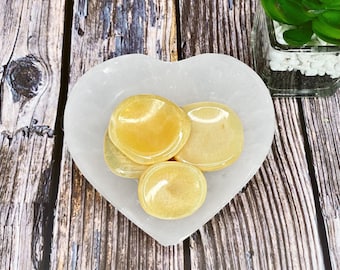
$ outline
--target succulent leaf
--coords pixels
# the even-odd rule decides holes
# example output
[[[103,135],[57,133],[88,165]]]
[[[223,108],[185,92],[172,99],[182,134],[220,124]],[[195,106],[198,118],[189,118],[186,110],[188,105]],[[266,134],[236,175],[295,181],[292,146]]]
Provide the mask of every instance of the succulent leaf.
[[[305,23],[309,21],[313,18],[313,14],[309,14],[307,9],[302,5],[301,1],[282,0],[278,0],[279,6],[279,10],[280,8],[281,12],[288,22],[288,24],[295,25],[300,25]]]
[[[261,3],[267,15],[272,19],[280,23],[296,26],[294,29],[289,30],[284,33],[284,37],[287,43],[291,45],[302,45],[306,43],[311,39],[313,32],[322,39],[330,43],[336,44],[340,44],[340,0],[261,0]]]
[[[283,33],[283,37],[288,44],[295,46],[302,46],[310,41],[313,34],[313,31],[310,23],[307,24],[297,28],[288,30]]]
[[[340,21],[332,21],[333,17],[327,17],[326,18],[324,14],[323,15],[318,17],[317,19],[312,22],[312,28],[316,35],[327,42],[333,43],[335,41],[334,45],[335,44],[339,44],[340,40]]]
[[[280,9],[279,8],[279,4],[277,0],[261,0],[261,3],[263,8],[268,16],[272,19],[278,22],[285,23],[287,24],[288,22],[285,18]]]

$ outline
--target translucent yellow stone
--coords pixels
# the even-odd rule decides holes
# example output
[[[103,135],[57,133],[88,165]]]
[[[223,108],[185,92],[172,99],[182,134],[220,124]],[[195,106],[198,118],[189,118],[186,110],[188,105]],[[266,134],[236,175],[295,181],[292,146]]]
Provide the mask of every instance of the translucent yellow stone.
[[[204,174],[196,167],[189,164],[173,161],[167,161],[152,165],[143,173],[138,182],[138,195],[141,207],[149,214],[160,219],[178,219],[188,216],[192,214],[201,207],[205,200],[207,191],[207,186]]]
[[[104,138],[104,142],[103,146],[104,152],[104,159],[109,169],[115,174],[121,177],[128,178],[133,178],[138,179],[148,166],[147,165],[139,164],[135,162],[130,159],[119,150],[111,141],[106,131]]]
[[[132,160],[141,164],[151,164],[167,160],[173,157],[183,146],[186,142],[189,136],[191,128],[191,121],[184,111],[174,103],[162,97],[145,93],[144,95],[134,95],[124,100],[116,107],[111,116],[108,129],[110,139],[116,146],[121,151]]]
[[[241,154],[244,142],[244,136],[243,127],[240,119],[234,111],[225,105],[217,102],[199,102],[184,106],[183,109],[192,121],[192,127],[190,136],[187,142],[181,150],[175,157],[176,160],[194,165],[205,171],[213,171],[221,169],[230,165],[236,161]]]

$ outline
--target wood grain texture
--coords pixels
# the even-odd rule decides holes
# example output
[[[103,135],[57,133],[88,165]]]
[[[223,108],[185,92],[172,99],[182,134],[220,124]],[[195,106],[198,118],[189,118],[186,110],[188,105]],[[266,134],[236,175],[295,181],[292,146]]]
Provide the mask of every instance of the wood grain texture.
[[[315,172],[315,176],[318,186],[320,200],[322,211],[324,217],[329,246],[330,255],[333,269],[340,269],[340,132],[340,94],[339,89],[334,96],[321,99],[311,99],[303,100],[302,104],[304,112],[308,141],[311,147],[312,168]]]
[[[191,1],[185,0],[180,0],[179,12],[181,17],[180,24],[182,31],[180,32],[181,40],[181,52],[183,58],[207,52],[216,53],[223,53],[234,56],[247,64],[252,64],[251,54],[250,37],[251,26],[255,11],[256,1],[236,1],[231,5],[232,1],[218,0]]]
[[[110,58],[125,54],[138,53],[146,54],[162,60],[168,61],[177,59],[176,26],[174,5],[173,1],[158,0],[158,1],[83,1],[75,1],[72,34],[71,48],[78,48],[72,50],[70,81],[70,88],[74,83],[89,68]]]
[[[183,250],[182,245],[170,247],[162,247],[154,240],[139,229],[97,193],[81,174],[75,165],[72,164],[72,159],[65,147],[64,154],[64,166],[60,169],[64,172],[61,176],[62,181],[59,189],[55,223],[55,232],[51,257],[51,269],[175,269],[182,269],[183,261]]]
[[[318,229],[317,215],[314,203],[313,190],[304,147],[304,135],[301,126],[302,122],[299,116],[299,109],[295,99],[274,99],[277,121],[277,129],[272,148],[265,162],[259,171],[240,194],[233,199],[217,216],[208,223],[197,233],[190,238],[191,263],[193,269],[324,269],[324,261]],[[189,0],[181,0],[180,5],[180,18],[183,58],[189,57],[196,54],[208,52],[225,53],[231,55],[252,66],[250,43],[251,24],[256,8],[256,1],[234,1],[233,9],[228,9],[227,1],[205,1],[199,3]]]
[[[143,53],[169,62],[206,52],[225,53],[233,56],[251,66],[250,34],[257,1],[207,0],[200,1],[186,0],[114,0],[74,1],[72,19],[71,40],[67,38],[63,49],[65,5],[69,9],[73,1],[14,0],[10,1],[0,0],[1,7],[0,16],[0,253],[0,269],[235,269],[329,269],[323,250],[328,245],[332,269],[340,269],[340,144],[339,91],[334,97],[313,99],[274,99],[277,122],[277,129],[272,147],[262,167],[243,190],[210,221],[183,243],[164,248],[133,224],[104,199],[86,180],[73,162],[65,143],[55,141],[55,126],[60,89],[64,87],[61,77],[61,70],[68,71],[68,62],[62,67],[62,48],[66,53],[70,50],[70,67],[68,87],[70,91],[78,78],[93,66],[110,58],[129,53]],[[55,146],[63,146],[59,185],[56,205],[51,191],[53,184],[52,172],[55,164],[52,156]],[[52,217],[54,222],[53,236],[48,229]],[[321,220],[326,230],[324,240],[322,231]],[[179,2],[179,15],[174,7]]]
[[[303,142],[301,133],[299,129],[299,119],[287,117],[289,110],[291,114],[298,109],[296,103],[276,100],[275,105],[277,115],[278,127],[272,149],[260,170],[244,189],[213,219],[190,239],[191,251],[191,257],[193,269],[324,269],[323,256],[320,244],[313,195],[305,157],[298,157],[303,151]],[[296,126],[297,130],[292,130],[291,126]]]
[[[48,250],[44,250],[50,239],[47,225],[53,214],[49,210],[54,202],[50,196],[52,161],[52,155],[54,143],[54,127],[56,116],[58,99],[60,88],[61,53],[64,11],[63,1],[1,1],[0,34],[0,174],[0,269],[37,269],[46,267],[45,261],[48,256]]]
[[[64,147],[52,245],[51,264],[51,269],[183,269],[184,262],[183,245],[163,247],[133,224],[100,196],[81,174],[69,155],[66,145]],[[135,53],[142,53],[150,55],[156,58],[168,61],[177,59],[176,28],[174,13],[174,3],[170,1],[143,1],[132,0],[128,1],[76,1],[74,7],[74,22],[72,30],[71,51],[70,89],[81,75],[91,67],[108,59],[122,54]]]

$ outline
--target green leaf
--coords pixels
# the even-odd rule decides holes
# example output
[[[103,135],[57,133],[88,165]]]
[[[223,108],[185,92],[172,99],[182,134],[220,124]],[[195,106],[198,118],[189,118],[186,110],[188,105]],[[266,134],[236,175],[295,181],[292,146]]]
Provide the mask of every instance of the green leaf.
[[[321,2],[321,4],[325,10],[340,10],[340,0],[320,0]]]
[[[324,3],[320,3],[320,1],[318,0],[302,0],[301,3],[307,10],[311,11],[311,10],[315,11],[322,10],[324,7],[325,6]]]
[[[277,0],[279,4],[279,9],[285,18],[288,23],[288,24],[295,25],[300,25],[305,23],[311,20],[311,19],[316,16],[312,14],[309,14],[307,9],[303,6],[301,2],[297,1],[289,0]]]
[[[319,16],[318,19],[321,20],[322,20],[328,24],[338,28],[340,28],[340,9],[339,11],[335,10],[328,10],[330,11],[326,11]]]
[[[261,0],[261,4],[267,15],[269,17],[273,20],[283,23],[288,23],[288,21],[287,21],[279,8],[279,3],[276,1],[278,0]]]
[[[309,42],[310,41],[313,34],[313,30],[312,29],[311,24],[308,23],[308,25],[304,25],[304,26],[293,29],[288,30],[283,33],[283,37],[286,42],[290,45],[295,46],[302,46]]]
[[[316,33],[318,37],[328,43],[336,45],[340,45],[340,39],[337,39],[331,38],[322,34],[323,33]]]
[[[340,0],[320,0],[321,3],[328,4],[340,4]]]
[[[327,11],[322,14],[315,19],[312,23],[312,28],[315,34],[327,42],[335,44],[339,44],[340,42],[340,16],[339,12],[335,12]]]

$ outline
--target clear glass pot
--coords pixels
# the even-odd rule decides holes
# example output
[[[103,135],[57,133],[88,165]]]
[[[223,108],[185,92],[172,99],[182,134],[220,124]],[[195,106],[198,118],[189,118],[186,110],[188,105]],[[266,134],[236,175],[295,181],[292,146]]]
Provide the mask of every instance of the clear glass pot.
[[[300,47],[295,47],[287,45],[283,40],[280,28],[289,26],[280,25],[276,22],[273,22],[265,13],[261,5],[259,5],[255,18],[251,37],[252,51],[254,60],[255,70],[264,81],[271,92],[272,96],[293,96],[297,97],[316,96],[329,96],[335,93],[340,86],[340,46],[333,45],[329,45],[315,38],[310,43]]]

